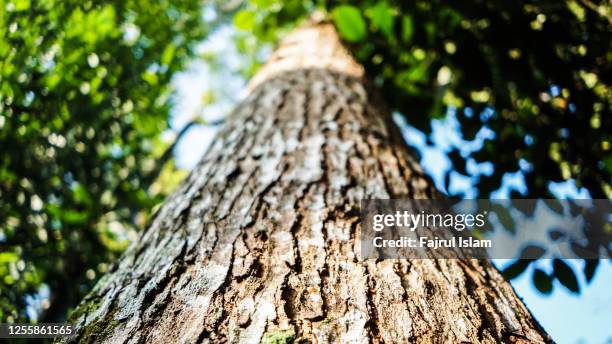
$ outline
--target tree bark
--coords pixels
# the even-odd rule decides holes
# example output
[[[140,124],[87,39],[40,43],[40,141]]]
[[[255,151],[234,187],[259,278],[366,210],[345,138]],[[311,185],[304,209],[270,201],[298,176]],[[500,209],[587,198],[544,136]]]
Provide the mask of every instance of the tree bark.
[[[314,24],[294,31],[283,43],[250,84],[250,93],[223,125],[207,154],[176,192],[164,204],[137,243],[130,248],[110,273],[106,274],[71,317],[78,334],[65,341],[126,343],[198,343],[202,342],[279,343],[291,342],[336,343],[442,343],[550,342],[549,338],[495,267],[487,260],[431,259],[409,260],[360,260],[358,255],[359,201],[365,198],[425,198],[440,197],[403,141],[388,112],[363,79],[363,70],[343,49],[331,24]]]

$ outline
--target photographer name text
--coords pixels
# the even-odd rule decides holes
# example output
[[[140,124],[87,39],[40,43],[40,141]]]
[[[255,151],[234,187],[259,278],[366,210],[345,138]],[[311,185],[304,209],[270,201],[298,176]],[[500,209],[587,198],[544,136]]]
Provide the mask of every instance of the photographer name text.
[[[441,248],[492,248],[492,241],[487,239],[477,239],[470,237],[453,237],[446,239],[436,237],[432,238],[423,236],[417,238],[411,237],[401,237],[397,239],[385,239],[381,237],[375,237],[372,242],[374,247],[381,248],[427,248],[435,250]]]

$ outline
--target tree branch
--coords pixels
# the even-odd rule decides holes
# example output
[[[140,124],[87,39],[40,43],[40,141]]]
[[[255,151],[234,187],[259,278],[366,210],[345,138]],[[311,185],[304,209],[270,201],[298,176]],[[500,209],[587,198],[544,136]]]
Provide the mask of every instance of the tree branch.
[[[193,126],[198,125],[213,126],[217,126],[223,123],[223,119],[212,121],[208,121],[200,117],[196,117],[189,122],[178,132],[174,141],[164,152],[159,159],[157,159],[155,168],[144,178],[145,185],[150,185],[158,178],[167,162],[172,158],[174,150],[178,143]]]

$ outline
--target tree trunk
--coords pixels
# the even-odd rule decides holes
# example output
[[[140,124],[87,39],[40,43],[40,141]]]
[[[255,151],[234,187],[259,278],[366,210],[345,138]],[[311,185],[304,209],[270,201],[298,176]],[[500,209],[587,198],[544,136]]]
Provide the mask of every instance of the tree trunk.
[[[179,189],[166,201],[138,242],[130,248],[113,270],[103,278],[70,318],[78,329],[78,335],[66,341],[134,343],[184,343],[215,342],[266,343],[305,342],[322,343],[539,342],[551,341],[497,270],[487,261],[450,259],[392,260],[359,260],[357,233],[361,198],[423,198],[440,197],[403,142],[386,109],[363,80],[363,70],[342,47],[331,24],[316,24],[293,31],[252,81],[249,95],[226,121],[206,155]]]

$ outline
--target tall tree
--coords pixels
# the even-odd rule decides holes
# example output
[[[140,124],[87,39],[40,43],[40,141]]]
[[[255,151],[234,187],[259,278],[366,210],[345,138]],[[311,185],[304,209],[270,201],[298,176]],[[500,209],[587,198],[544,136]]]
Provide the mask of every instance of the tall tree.
[[[225,122],[210,150],[178,190],[166,201],[140,239],[126,253],[110,273],[103,277],[70,318],[78,330],[76,336],[66,341],[97,342],[209,342],[282,343],[302,339],[323,342],[549,342],[549,338],[498,271],[486,260],[363,260],[357,255],[360,199],[368,198],[428,198],[439,197],[431,181],[426,177],[390,119],[389,113],[363,78],[363,70],[342,47],[332,25],[314,23],[292,32],[250,83],[250,93]]]

